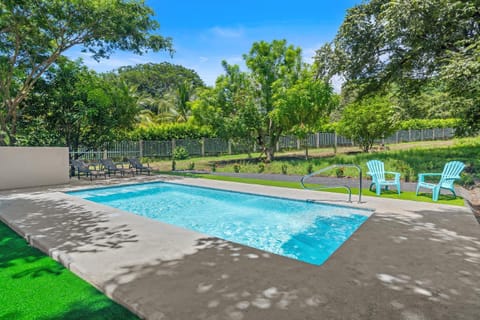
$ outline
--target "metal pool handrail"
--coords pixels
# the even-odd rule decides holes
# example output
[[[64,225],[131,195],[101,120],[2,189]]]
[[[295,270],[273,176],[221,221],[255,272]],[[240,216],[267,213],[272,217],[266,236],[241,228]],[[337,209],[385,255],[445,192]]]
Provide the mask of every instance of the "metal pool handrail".
[[[359,194],[358,203],[361,203],[362,189],[362,170],[359,165],[351,164],[334,164],[319,170],[307,175],[303,176],[300,181],[303,188],[309,190],[320,190],[324,189],[343,188],[347,189],[348,193],[349,193],[349,197],[348,201],[351,202],[351,189],[350,187],[346,185],[336,186],[331,186],[314,188],[310,188],[306,186],[305,185],[304,180],[323,172],[330,170],[334,168],[343,167],[356,167],[359,172]]]

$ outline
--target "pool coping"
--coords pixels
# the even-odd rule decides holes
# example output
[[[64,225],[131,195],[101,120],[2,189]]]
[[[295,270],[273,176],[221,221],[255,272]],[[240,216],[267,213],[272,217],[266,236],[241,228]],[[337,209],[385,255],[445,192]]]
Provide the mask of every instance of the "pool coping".
[[[333,319],[355,314],[361,319],[401,318],[409,314],[422,315],[426,318],[438,318],[438,307],[448,316],[469,319],[480,310],[477,302],[480,295],[480,241],[477,233],[480,229],[468,208],[366,196],[363,203],[347,203],[344,195],[325,192],[280,188],[202,179],[177,178],[169,182],[301,200],[314,200],[360,208],[373,207],[376,211],[324,265],[314,266],[194,232],[161,223],[152,223],[145,218],[63,194],[62,190],[83,189],[72,185],[62,187],[19,190],[0,193],[0,219],[28,240],[33,245],[41,249],[117,301],[146,319],[201,319],[205,318],[262,319],[269,317],[283,319],[300,319],[316,316],[319,308]],[[409,261],[409,252],[423,259],[431,260],[433,266],[416,266],[416,260]],[[420,275],[426,276],[429,269],[440,273],[428,280],[413,280]],[[353,301],[352,306],[341,309],[346,296]],[[153,282],[166,289],[174,297],[166,296],[165,290],[156,290]],[[361,305],[376,305],[374,314]],[[452,275],[469,280],[469,285],[456,280]],[[406,255],[398,257],[388,252],[401,252]],[[396,275],[387,273],[393,268],[399,269]],[[439,259],[444,266],[433,265]],[[333,292],[326,292],[322,287],[330,288]],[[374,303],[386,299],[384,305]],[[370,299],[364,294],[365,290],[371,295]],[[461,300],[453,292],[460,292]],[[384,261],[375,261],[381,256]],[[234,286],[234,292],[227,292]]]

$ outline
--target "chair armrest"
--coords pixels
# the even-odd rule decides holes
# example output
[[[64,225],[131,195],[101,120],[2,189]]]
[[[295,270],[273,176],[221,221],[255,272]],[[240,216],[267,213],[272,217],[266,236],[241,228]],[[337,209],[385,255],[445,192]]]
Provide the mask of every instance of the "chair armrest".
[[[386,174],[391,174],[397,176],[401,176],[401,173],[397,172],[385,171]]]
[[[397,172],[387,171],[385,171],[385,175],[386,174],[394,175],[394,179],[395,181],[399,181],[400,179],[401,173]]]
[[[443,174],[441,173],[421,173],[417,175],[421,176],[440,176]]]
[[[422,173],[418,174],[418,182],[425,182],[425,177],[432,176],[432,177],[435,176],[442,176],[442,173]]]

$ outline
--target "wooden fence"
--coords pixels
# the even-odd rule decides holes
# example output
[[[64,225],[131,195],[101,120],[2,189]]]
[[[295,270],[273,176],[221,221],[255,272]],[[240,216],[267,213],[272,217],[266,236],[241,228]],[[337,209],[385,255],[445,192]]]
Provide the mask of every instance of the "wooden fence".
[[[125,141],[108,143],[103,150],[89,150],[82,147],[78,153],[78,157],[87,160],[92,160],[106,158],[111,158],[118,159],[126,157],[147,157],[170,158],[175,147],[184,147],[191,156],[211,156],[225,154],[234,154],[245,153],[249,151],[258,152],[257,146],[250,147],[246,145],[237,143],[219,138],[203,138],[201,139],[174,139],[167,141]],[[307,143],[309,148],[335,147],[348,146],[354,146],[353,140],[333,133],[315,133],[308,136],[306,140],[301,140],[294,136],[282,136],[276,146],[277,151],[286,150],[301,150]],[[440,128],[438,129],[400,130],[391,136],[380,139],[375,143],[382,144],[395,144],[405,142],[437,140],[451,139],[454,134],[454,130],[450,128]],[[75,156],[75,152],[70,152],[71,157]]]

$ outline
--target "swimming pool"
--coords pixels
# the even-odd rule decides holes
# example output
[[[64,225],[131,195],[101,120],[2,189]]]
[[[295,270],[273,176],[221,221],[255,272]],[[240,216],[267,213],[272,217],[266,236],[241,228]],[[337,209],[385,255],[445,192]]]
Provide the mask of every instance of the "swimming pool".
[[[75,191],[69,194],[160,221],[259,249],[316,265],[321,265],[372,215],[370,210],[278,198],[161,182]]]

